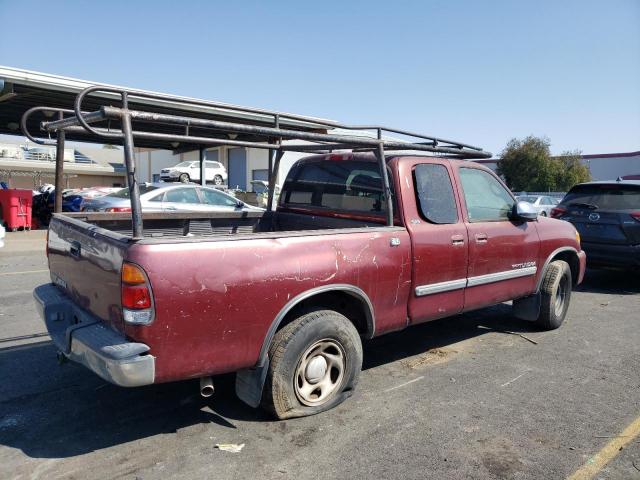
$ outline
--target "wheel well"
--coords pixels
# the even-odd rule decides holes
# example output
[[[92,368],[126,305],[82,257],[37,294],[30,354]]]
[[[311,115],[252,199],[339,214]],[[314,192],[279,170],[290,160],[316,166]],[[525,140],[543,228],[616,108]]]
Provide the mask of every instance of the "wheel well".
[[[575,252],[567,250],[560,252],[553,257],[550,261],[561,260],[567,262],[571,270],[573,284],[575,285],[577,281],[579,273],[579,260],[577,255]]]
[[[277,328],[277,331],[304,314],[319,310],[333,310],[343,315],[351,321],[361,336],[371,337],[373,333],[373,323],[372,312],[370,312],[369,306],[365,300],[355,295],[345,291],[334,290],[332,291],[319,293],[303,300],[294,306],[285,316]]]

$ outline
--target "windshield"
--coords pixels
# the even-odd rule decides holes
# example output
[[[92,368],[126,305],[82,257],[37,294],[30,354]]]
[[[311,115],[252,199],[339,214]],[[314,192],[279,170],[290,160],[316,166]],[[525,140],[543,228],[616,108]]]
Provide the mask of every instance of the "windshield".
[[[107,195],[108,197],[123,198],[129,198],[129,192],[128,188],[124,188],[116,192]],[[144,194],[157,189],[158,187],[151,185],[145,185],[143,184],[139,186],[140,195]]]
[[[582,185],[574,187],[566,196],[561,203],[568,205],[577,204],[589,205],[599,209],[623,210],[626,209],[636,209],[640,208],[640,186],[636,185],[608,184],[599,185],[595,184],[589,185]]]
[[[189,161],[183,161],[185,162],[181,162],[173,167],[171,168],[184,167],[190,167],[193,162]]]
[[[531,203],[535,203],[538,197],[534,196],[520,196],[516,197],[518,201],[523,201]]]

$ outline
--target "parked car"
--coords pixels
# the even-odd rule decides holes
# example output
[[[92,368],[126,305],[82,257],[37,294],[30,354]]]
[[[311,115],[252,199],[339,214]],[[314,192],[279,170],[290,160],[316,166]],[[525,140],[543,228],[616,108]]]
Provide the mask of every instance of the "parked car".
[[[172,185],[164,183],[146,183],[140,185],[140,195],[143,211],[151,212],[194,211],[204,212],[211,211],[223,212],[244,211],[262,211],[262,209],[249,205],[229,195],[214,188],[205,187],[193,184],[181,185]],[[98,198],[87,200],[83,203],[83,211],[92,212],[131,212],[128,188],[123,188],[118,191]]]
[[[551,211],[559,202],[559,200],[554,198],[555,197],[540,195],[519,195],[515,197],[519,201],[525,201],[532,204],[534,208],[535,208],[539,215],[544,216],[550,216]]]
[[[640,180],[620,180],[618,181],[604,181],[584,183],[574,186],[567,194],[558,206],[552,210],[550,216],[570,222],[575,226],[581,235],[583,248],[587,254],[589,267],[611,267],[625,269],[640,269]]]
[[[167,182],[174,182],[178,181],[183,183],[194,182],[200,182],[200,165],[199,161],[184,161],[172,167],[162,169],[160,175],[161,180]],[[205,161],[205,177],[207,182],[211,182],[215,185],[222,185],[226,183],[228,176],[225,168],[220,162],[214,161]]]
[[[130,230],[115,228],[116,218],[54,216],[50,226],[47,250],[53,284],[40,285],[34,293],[38,309],[57,348],[67,357],[88,367],[107,381],[129,387],[200,377],[203,396],[211,394],[211,376],[235,371],[237,396],[253,407],[262,405],[280,419],[314,414],[335,407],[351,395],[357,383],[363,358],[362,341],[413,325],[513,300],[514,315],[548,329],[559,328],[567,314],[573,286],[583,281],[585,258],[575,228],[569,223],[539,216],[526,202],[517,202],[502,181],[490,170],[475,162],[427,156],[388,156],[387,162],[395,207],[395,225],[387,226],[387,204],[379,164],[371,153],[319,155],[297,161],[287,175],[276,210],[210,217],[203,213],[200,222],[190,216],[161,219],[139,239],[132,240]],[[207,189],[182,186],[164,191],[162,200],[177,190],[201,194]],[[144,185],[143,196],[158,195],[160,185]]]
[[[0,247],[1,249],[4,245],[4,240],[6,232],[6,230],[4,226],[0,220]]]

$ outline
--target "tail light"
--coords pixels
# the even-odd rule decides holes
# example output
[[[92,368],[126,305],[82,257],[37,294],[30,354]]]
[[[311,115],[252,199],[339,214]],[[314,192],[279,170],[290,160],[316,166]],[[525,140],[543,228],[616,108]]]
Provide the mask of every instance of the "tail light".
[[[122,264],[121,275],[121,299],[124,321],[129,324],[136,325],[149,325],[154,319],[153,299],[151,290],[147,276],[143,269],[135,264],[126,262]]]
[[[639,222],[640,222],[640,211],[635,211],[637,212],[631,212],[630,215],[633,219]]]
[[[111,207],[104,210],[107,212],[113,213],[124,212],[131,212],[131,208],[129,207]]]
[[[565,208],[561,207],[553,207],[550,212],[550,216],[553,218],[558,218],[565,214],[567,210]]]

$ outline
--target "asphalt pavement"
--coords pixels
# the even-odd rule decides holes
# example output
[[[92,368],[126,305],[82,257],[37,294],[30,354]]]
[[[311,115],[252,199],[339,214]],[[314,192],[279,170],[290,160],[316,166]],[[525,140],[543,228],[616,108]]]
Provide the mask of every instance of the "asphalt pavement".
[[[44,249],[44,231],[8,233],[6,246],[0,250],[0,478],[242,479],[421,478],[477,479],[492,478],[541,479],[566,478],[586,465],[597,465],[596,479],[640,479],[640,440],[632,429],[640,414],[640,276],[607,271],[588,271],[585,283],[574,292],[568,318],[559,330],[544,333],[510,316],[510,306],[503,305],[418,326],[365,344],[365,364],[355,396],[332,411],[306,418],[277,422],[261,411],[247,407],[233,395],[233,375],[215,378],[216,394],[209,399],[200,398],[196,380],[127,390],[109,385],[78,364],[57,365],[55,351],[36,312],[32,298],[32,288],[49,280]],[[238,454],[214,448],[219,443],[245,444]],[[606,452],[609,462],[599,467]]]

